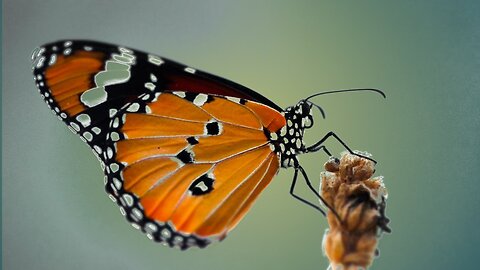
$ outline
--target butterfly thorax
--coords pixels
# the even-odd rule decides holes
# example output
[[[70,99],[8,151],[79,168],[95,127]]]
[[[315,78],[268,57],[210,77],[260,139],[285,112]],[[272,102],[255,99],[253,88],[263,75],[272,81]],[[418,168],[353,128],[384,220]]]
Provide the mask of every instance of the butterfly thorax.
[[[293,167],[298,164],[297,155],[305,152],[306,149],[303,138],[305,129],[311,127],[313,123],[313,118],[311,112],[311,105],[302,100],[294,106],[288,107],[285,109],[284,113],[286,121],[286,125],[284,126],[276,132],[270,134],[270,140],[275,149],[275,151],[280,157],[280,163],[283,168]]]

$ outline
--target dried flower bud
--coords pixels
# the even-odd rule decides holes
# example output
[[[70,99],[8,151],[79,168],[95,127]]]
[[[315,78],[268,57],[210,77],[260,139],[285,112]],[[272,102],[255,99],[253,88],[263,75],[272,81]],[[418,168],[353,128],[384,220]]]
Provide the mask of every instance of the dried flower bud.
[[[326,172],[322,172],[320,193],[325,200],[336,212],[328,211],[327,218],[330,228],[326,231],[323,241],[324,250],[331,263],[331,268],[347,270],[360,269],[366,269],[372,262],[377,252],[377,241],[381,231],[391,232],[387,225],[389,221],[385,216],[385,201],[387,197],[387,192],[383,183],[383,176],[372,178],[374,171],[374,162],[356,155],[343,152],[341,160],[331,158],[325,165]]]

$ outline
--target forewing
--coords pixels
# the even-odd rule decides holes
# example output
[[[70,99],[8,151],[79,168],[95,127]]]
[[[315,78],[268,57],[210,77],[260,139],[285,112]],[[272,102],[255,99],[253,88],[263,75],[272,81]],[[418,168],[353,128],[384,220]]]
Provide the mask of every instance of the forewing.
[[[120,46],[99,42],[79,40],[67,40],[46,44],[32,54],[34,79],[39,90],[46,103],[58,117],[68,125],[73,132],[79,135],[99,154],[103,149],[108,127],[108,119],[121,108],[142,94],[177,90],[186,92],[186,99],[191,99],[198,93],[212,94],[256,101],[265,104],[281,112],[279,107],[266,98],[252,90],[227,80],[159,56]]]

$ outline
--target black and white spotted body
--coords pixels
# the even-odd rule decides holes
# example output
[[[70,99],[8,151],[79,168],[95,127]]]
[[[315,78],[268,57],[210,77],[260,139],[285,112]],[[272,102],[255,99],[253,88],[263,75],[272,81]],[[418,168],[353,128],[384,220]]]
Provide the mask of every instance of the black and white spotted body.
[[[303,138],[305,129],[309,128],[313,125],[312,106],[307,102],[303,100],[293,106],[287,107],[284,112],[285,117],[287,124],[275,133],[270,133],[270,140],[275,149],[275,151],[280,157],[280,165],[284,168],[294,167],[298,164],[297,155],[304,153],[306,149]]]

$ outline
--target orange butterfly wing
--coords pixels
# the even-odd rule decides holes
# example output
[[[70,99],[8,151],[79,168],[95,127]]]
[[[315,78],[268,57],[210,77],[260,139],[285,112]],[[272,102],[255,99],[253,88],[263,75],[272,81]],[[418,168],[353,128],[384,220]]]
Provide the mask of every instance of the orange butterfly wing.
[[[276,131],[285,125],[285,117],[274,109],[256,102],[203,94],[199,94],[186,100],[184,92],[165,92],[139,97],[144,102],[132,102],[113,117],[110,124],[112,130],[109,135],[109,145],[105,153],[107,182],[107,190],[119,204],[122,210],[130,221],[148,234],[149,238],[182,248],[187,248],[194,245],[203,246],[209,243],[211,238],[222,239],[243,217],[262,190],[268,185],[279,169],[279,159],[269,141],[269,134]]]
[[[107,191],[133,226],[142,230],[152,239],[182,248],[193,246],[205,246],[213,238],[223,238],[242,218],[260,193],[272,179],[279,168],[279,155],[282,150],[281,144],[273,145],[270,135],[286,125],[282,109],[266,98],[252,90],[230,81],[158,56],[120,46],[92,41],[66,40],[44,45],[32,54],[34,79],[41,95],[52,111],[89,145],[105,169]]]
[[[44,74],[45,76],[44,80],[50,90],[51,95],[57,103],[59,109],[71,117],[87,109],[84,104],[81,103],[80,98],[81,94],[87,89],[95,87],[92,77],[105,67],[105,62],[106,54],[101,52],[79,51],[70,56],[60,55],[56,56],[56,61],[51,67],[46,69]]]

